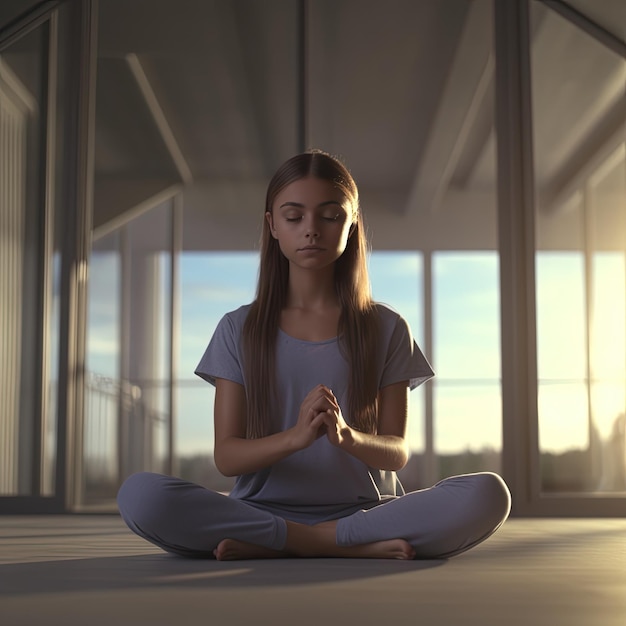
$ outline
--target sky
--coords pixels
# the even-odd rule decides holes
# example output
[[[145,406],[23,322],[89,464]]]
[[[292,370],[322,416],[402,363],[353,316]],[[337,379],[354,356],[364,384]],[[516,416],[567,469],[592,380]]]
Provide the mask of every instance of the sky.
[[[426,354],[437,374],[432,384],[435,452],[456,453],[466,450],[501,449],[500,342],[498,256],[493,252],[440,252],[432,255],[433,343],[431,354]],[[540,441],[543,450],[558,451],[587,446],[589,429],[586,387],[586,354],[584,289],[582,257],[579,253],[539,253],[537,260],[537,284]],[[256,253],[184,253],[180,260],[180,346],[178,361],[176,438],[179,455],[211,453],[213,387],[192,374],[222,315],[254,299],[258,258]],[[625,334],[624,259],[618,255],[598,254],[592,269],[597,283],[592,300],[594,314],[591,326],[596,348],[591,352],[591,363],[604,382],[594,385],[593,398],[596,408],[596,428],[607,437],[616,417],[624,408],[624,351]],[[115,379],[119,373],[119,261],[112,253],[96,254],[92,262],[87,369]],[[369,264],[374,299],[396,308],[407,320],[419,345],[423,346],[423,260],[419,252],[373,252]],[[424,388],[412,392],[408,436],[411,449],[418,452],[424,448]]]

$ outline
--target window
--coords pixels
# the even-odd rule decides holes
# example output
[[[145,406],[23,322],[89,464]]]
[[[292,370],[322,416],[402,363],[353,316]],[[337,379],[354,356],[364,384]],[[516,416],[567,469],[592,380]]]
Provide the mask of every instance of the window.
[[[499,471],[501,448],[501,420],[499,292],[498,260],[495,252],[438,252],[433,257],[434,327],[434,364],[437,375],[434,381],[434,407],[433,416],[435,436],[434,446],[439,462],[439,477],[472,471],[484,470]]]
[[[532,78],[537,209],[536,216],[536,284],[539,442],[541,465],[541,488],[544,493],[618,492],[626,490],[626,456],[624,452],[626,425],[626,273],[626,166],[623,130],[623,101],[626,61],[540,3],[531,3],[536,30],[532,44]],[[561,89],[553,90],[554,81],[560,81]]]

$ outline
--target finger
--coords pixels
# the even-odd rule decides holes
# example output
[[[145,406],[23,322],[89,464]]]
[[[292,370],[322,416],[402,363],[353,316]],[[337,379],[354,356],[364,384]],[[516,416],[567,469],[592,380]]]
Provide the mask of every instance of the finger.
[[[340,409],[338,405],[334,402],[328,399],[323,399],[325,400],[319,404],[319,410],[327,412],[330,414],[340,413]]]
[[[333,408],[331,408],[326,411],[327,418],[325,419],[326,423],[335,427],[339,424],[339,415],[338,411]]]
[[[315,417],[311,422],[311,427],[318,428],[323,425],[327,424],[328,415],[325,410],[317,413]]]
[[[314,416],[309,420],[307,424],[307,428],[314,429],[323,426],[325,427],[326,423],[326,417],[327,415],[325,411],[320,412],[315,412]]]
[[[336,402],[336,397],[332,389],[328,387],[324,386],[323,385],[324,392],[326,396],[327,397],[332,400]]]
[[[324,411],[320,412],[319,410],[312,408],[308,411],[307,415],[308,421],[308,425],[313,428],[317,426],[314,426],[319,422],[319,418],[320,414],[324,413]]]
[[[330,404],[334,406],[338,406],[338,402],[336,397],[331,389],[327,387],[324,387],[323,392],[323,396]]]
[[[331,389],[325,385],[319,384],[310,391],[306,396],[318,396],[332,397],[333,393]]]
[[[328,397],[322,385],[318,385],[318,386],[309,392],[305,397],[302,402],[302,406],[306,407],[311,406],[320,401],[320,399]]]
[[[314,390],[308,394],[302,401],[301,406],[306,410],[307,410],[313,407],[323,399],[324,397],[321,390]]]
[[[324,412],[329,409],[334,409],[332,402],[328,398],[322,397],[317,400],[312,406],[313,409],[319,412]]]

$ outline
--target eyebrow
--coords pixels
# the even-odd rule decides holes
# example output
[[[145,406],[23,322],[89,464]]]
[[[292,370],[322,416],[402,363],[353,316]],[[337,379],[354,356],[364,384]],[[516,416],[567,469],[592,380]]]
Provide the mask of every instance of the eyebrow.
[[[279,208],[281,209],[286,207],[305,208],[305,204],[294,202],[289,201],[280,205]],[[331,200],[320,203],[316,208],[320,208],[331,205],[335,205],[341,207],[339,208],[344,208],[340,202],[332,200]]]

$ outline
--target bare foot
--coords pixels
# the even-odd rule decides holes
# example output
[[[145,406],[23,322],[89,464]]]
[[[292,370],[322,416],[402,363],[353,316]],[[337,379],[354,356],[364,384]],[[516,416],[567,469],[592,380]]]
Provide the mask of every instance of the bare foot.
[[[217,560],[222,561],[299,557],[320,558],[328,557],[341,558],[366,558],[410,560],[415,558],[415,552],[408,542],[402,539],[394,539],[352,546],[339,546],[336,542],[336,521],[326,522],[311,526],[287,521],[287,540],[284,551],[274,550],[260,546],[232,539],[223,539],[214,551],[214,555]]]
[[[344,552],[341,556],[348,558],[373,558],[384,559],[411,560],[415,558],[415,551],[405,540],[399,539],[389,540],[347,547],[337,547]]]
[[[222,561],[257,559],[286,558],[291,556],[285,552],[277,551],[257,545],[230,539],[224,539],[217,546],[213,553],[217,561]]]
[[[331,521],[309,526],[291,522],[287,522],[287,539],[286,550],[297,556],[307,557],[372,558],[387,559],[410,560],[415,558],[415,552],[408,542],[402,539],[394,539],[352,546],[339,546],[336,542],[336,521]]]

